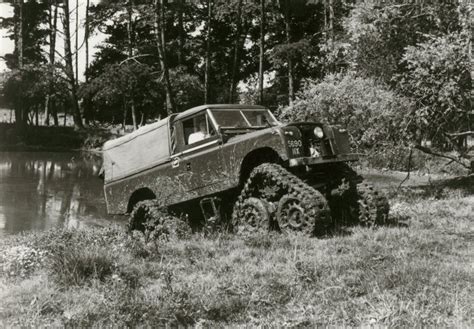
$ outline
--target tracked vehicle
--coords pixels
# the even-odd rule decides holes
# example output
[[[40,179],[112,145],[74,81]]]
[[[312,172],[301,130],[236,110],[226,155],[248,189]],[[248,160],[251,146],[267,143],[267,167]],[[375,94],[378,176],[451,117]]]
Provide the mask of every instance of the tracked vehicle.
[[[337,222],[357,221],[367,224],[373,224],[385,220],[389,210],[387,199],[352,170],[348,163],[357,160],[357,155],[351,153],[347,131],[343,128],[312,122],[281,124],[265,107],[249,105],[202,105],[145,126],[130,134],[104,143],[103,158],[105,175],[104,189],[108,212],[114,214],[130,214],[130,228],[142,230],[147,223],[164,213],[187,214],[192,224],[198,226],[204,223],[231,227],[238,233],[275,230],[316,235],[323,234]]]

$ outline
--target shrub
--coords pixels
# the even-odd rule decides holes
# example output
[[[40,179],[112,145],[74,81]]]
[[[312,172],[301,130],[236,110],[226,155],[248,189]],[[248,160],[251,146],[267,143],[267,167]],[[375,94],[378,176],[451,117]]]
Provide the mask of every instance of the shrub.
[[[28,276],[41,265],[44,261],[46,256],[46,252],[41,250],[22,245],[18,245],[20,246],[15,246],[8,249],[0,256],[0,273],[3,273],[11,277],[19,276],[23,278]]]
[[[362,148],[402,143],[403,131],[399,131],[403,125],[405,115],[410,112],[412,105],[409,99],[403,97],[388,89],[388,87],[370,78],[362,78],[350,73],[328,75],[322,82],[308,81],[299,93],[293,107],[289,107],[282,110],[281,115],[282,120],[301,121],[317,121],[332,124],[341,124],[348,129],[354,146]]]

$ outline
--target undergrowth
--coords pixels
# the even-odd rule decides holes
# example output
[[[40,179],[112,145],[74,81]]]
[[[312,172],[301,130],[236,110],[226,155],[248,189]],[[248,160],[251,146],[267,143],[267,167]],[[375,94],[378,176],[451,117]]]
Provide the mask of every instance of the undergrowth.
[[[398,327],[435,326],[471,327],[473,310],[472,287],[474,275],[472,265],[474,232],[473,227],[474,197],[469,193],[443,195],[439,198],[430,194],[404,193],[392,195],[392,219],[405,225],[370,228],[354,227],[345,235],[337,235],[319,239],[293,235],[288,236],[275,234],[242,238],[222,233],[207,235],[196,233],[184,239],[145,243],[140,235],[128,235],[119,227],[74,230],[54,229],[46,232],[15,236],[0,242],[0,324],[10,326],[75,326],[82,327],[123,326],[219,326],[238,325],[261,326],[314,326],[318,325],[357,326],[377,325]]]

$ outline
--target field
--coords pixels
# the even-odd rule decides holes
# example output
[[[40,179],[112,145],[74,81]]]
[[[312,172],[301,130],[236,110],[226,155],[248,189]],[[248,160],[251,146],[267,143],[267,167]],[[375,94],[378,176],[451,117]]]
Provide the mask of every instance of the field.
[[[473,176],[434,186],[389,191],[392,212],[390,225],[373,228],[353,227],[322,239],[274,234],[241,238],[224,233],[196,234],[168,241],[156,241],[146,245],[140,236],[128,236],[118,227],[76,231],[58,230],[12,237],[0,243],[0,325],[5,326],[125,326],[190,325],[210,327],[236,325],[265,326],[314,326],[318,325],[361,326],[375,325],[399,327],[431,326],[472,327],[473,306],[474,260],[474,181]]]

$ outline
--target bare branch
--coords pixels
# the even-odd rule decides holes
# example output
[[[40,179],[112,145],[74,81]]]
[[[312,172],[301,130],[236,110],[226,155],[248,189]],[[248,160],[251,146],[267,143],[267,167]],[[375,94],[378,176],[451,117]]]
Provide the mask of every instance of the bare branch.
[[[419,145],[415,145],[414,147],[419,150],[427,154],[444,158],[451,160],[459,164],[465,168],[471,170],[472,170],[471,165],[467,165],[462,161],[459,159],[452,156],[443,154],[436,152],[429,148]]]
[[[474,131],[465,131],[467,132],[450,133],[446,133],[447,136],[454,137],[461,137],[470,136],[474,136]]]
[[[404,183],[410,178],[411,169],[411,165],[413,152],[413,148],[410,148],[409,159],[408,157],[407,171],[407,175],[400,183],[397,190],[399,190]]]
[[[132,60],[140,64],[143,64],[138,61],[135,59],[142,57],[149,57],[154,55],[150,54],[140,54],[142,55],[138,55],[131,57],[130,57],[120,62],[119,65],[121,65],[130,60]]]

